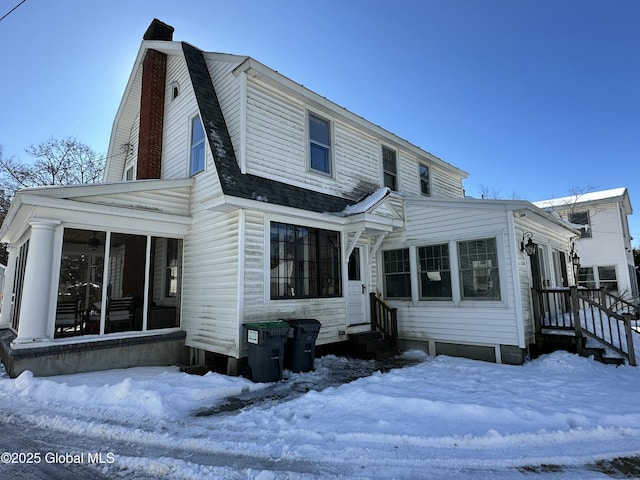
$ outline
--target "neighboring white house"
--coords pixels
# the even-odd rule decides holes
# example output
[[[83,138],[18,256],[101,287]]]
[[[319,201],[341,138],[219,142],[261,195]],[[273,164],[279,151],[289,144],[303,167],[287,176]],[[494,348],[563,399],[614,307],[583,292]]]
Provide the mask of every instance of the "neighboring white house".
[[[579,285],[591,288],[603,288],[632,302],[638,302],[638,285],[631,243],[632,239],[629,229],[628,218],[633,212],[627,188],[618,188],[608,190],[592,192],[536,202],[534,204],[581,228],[580,235],[575,241],[575,248],[580,259],[579,276]]]
[[[318,345],[347,341],[350,335],[370,328],[368,293],[380,293],[386,302],[397,309],[400,346],[502,362],[522,363],[535,339],[531,308],[532,260],[548,274],[547,284],[560,286],[574,281],[568,256],[576,229],[527,201],[476,200],[463,197],[465,172],[296,83],[250,57],[202,51],[188,43],[173,41],[173,28],[154,19],[145,35],[114,121],[103,184],[25,189],[17,193],[0,232],[0,241],[8,243],[9,260],[0,325],[0,353],[10,375],[29,369],[38,375],[165,363],[199,364],[207,353],[227,357],[230,374],[248,353],[243,323],[284,318],[314,318],[321,322]],[[538,245],[532,258],[522,248],[530,239]]]

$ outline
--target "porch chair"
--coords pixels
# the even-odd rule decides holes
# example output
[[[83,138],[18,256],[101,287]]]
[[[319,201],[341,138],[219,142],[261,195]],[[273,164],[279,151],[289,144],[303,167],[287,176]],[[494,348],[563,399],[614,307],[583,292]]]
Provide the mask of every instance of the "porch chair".
[[[117,298],[108,298],[107,317],[107,331],[112,332],[130,330],[132,327],[132,296]]]
[[[57,333],[61,336],[67,333],[77,333],[79,328],[81,333],[83,325],[79,307],[80,303],[79,299],[58,298],[56,309],[55,328]]]

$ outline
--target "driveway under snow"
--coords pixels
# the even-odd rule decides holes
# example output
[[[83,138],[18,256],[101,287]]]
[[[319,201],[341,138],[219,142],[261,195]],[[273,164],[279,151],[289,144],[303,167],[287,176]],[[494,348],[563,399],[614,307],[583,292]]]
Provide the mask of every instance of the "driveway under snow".
[[[102,478],[243,479],[420,479],[467,478],[474,479],[609,478],[621,468],[638,473],[633,458],[640,454],[640,368],[607,366],[565,352],[548,355],[522,366],[509,366],[449,357],[432,357],[413,351],[392,362],[405,367],[383,372],[385,364],[327,356],[316,360],[316,372],[299,374],[285,373],[287,380],[274,384],[255,384],[245,379],[211,373],[204,376],[189,375],[170,367],[141,368],[35,379],[27,371],[16,379],[0,378],[0,448],[13,454],[14,460],[41,459],[37,462],[0,464],[1,478]]]

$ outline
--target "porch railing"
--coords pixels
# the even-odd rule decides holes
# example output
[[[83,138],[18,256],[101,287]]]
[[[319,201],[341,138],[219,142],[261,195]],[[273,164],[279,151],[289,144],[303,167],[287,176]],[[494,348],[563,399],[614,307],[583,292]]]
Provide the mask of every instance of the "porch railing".
[[[538,289],[533,289],[533,299],[535,327],[537,334],[559,331],[572,332],[577,338],[577,348],[581,353],[583,343],[582,338],[589,337],[594,339],[626,359],[630,365],[635,366],[636,362],[634,343],[634,332],[632,328],[633,313],[620,313],[612,309],[613,304],[609,303],[602,290],[594,289],[584,289],[573,286],[568,288]]]
[[[384,338],[389,340],[391,347],[398,347],[397,309],[389,306],[373,292],[370,292],[370,299],[371,325],[371,330],[380,332]]]
[[[599,289],[579,289],[577,293],[582,293],[607,308],[621,315],[628,314],[637,322],[640,318],[640,305],[636,304],[608,291],[603,287]]]

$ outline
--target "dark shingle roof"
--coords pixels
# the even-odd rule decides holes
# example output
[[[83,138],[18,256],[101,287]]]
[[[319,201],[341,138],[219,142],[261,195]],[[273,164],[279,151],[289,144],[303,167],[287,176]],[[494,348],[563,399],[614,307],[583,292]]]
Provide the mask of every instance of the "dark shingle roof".
[[[238,165],[228,130],[202,50],[182,41],[183,51],[198,105],[203,125],[207,136],[224,194],[241,198],[254,200],[316,212],[339,212],[354,202],[348,199],[294,186],[286,183],[250,174],[242,174]]]

